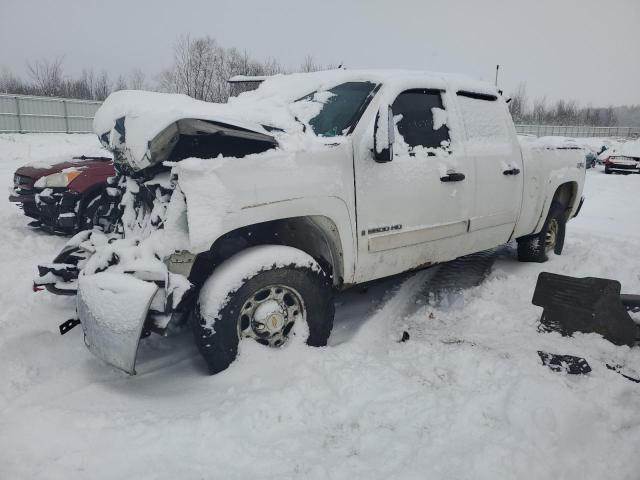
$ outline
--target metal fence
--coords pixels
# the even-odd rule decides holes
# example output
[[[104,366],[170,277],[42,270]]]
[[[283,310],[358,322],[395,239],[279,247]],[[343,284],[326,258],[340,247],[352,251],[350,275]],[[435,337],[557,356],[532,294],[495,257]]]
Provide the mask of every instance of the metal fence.
[[[94,101],[47,97],[0,94],[0,133],[91,133],[94,114],[100,106],[102,102]],[[516,125],[517,133],[539,136],[596,137],[640,138],[640,127],[609,127],[546,125],[522,125]]]
[[[549,125],[516,125],[516,129],[517,133],[534,135],[539,137],[544,136],[588,137],[613,137],[633,139],[640,138],[640,127],[625,127],[621,126],[609,127],[583,126]]]
[[[0,94],[0,133],[29,133],[33,132],[46,133],[85,133],[92,132],[92,123],[94,115],[102,102],[92,101],[46,97]]]

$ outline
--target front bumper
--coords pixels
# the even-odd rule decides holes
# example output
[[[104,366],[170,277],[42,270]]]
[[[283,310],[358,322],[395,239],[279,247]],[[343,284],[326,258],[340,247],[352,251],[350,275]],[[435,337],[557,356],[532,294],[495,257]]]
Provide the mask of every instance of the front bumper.
[[[633,173],[640,173],[640,167],[637,163],[636,165],[625,164],[607,163],[606,168],[610,171],[616,172]]]
[[[94,355],[109,364],[131,375],[135,374],[135,367],[138,345],[141,338],[150,307],[158,290],[157,284],[135,278],[131,275],[104,272],[81,277],[78,282],[77,311],[84,333],[85,344]]]
[[[18,204],[25,214],[27,216],[39,220],[40,218],[40,214],[36,206],[35,199],[36,192],[32,190],[14,189],[10,189],[9,202]]]
[[[71,233],[75,231],[77,227],[77,213],[78,207],[81,197],[79,193],[64,189],[25,190],[16,188],[12,190],[9,197],[9,201],[20,204],[25,214],[39,222],[41,227],[49,231],[60,233]]]
[[[55,231],[72,232],[76,229],[77,223],[77,212],[79,203],[81,198],[80,194],[69,190],[53,191],[50,189],[46,189],[41,193],[36,196],[36,206],[41,216],[42,225],[46,229],[52,229]]]

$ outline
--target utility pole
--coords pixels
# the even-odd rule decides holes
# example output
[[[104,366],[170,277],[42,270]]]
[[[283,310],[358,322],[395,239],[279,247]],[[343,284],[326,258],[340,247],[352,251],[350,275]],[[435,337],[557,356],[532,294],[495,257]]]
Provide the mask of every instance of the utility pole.
[[[498,86],[498,77],[500,65],[498,65],[500,64],[496,65],[495,83],[496,89]]]

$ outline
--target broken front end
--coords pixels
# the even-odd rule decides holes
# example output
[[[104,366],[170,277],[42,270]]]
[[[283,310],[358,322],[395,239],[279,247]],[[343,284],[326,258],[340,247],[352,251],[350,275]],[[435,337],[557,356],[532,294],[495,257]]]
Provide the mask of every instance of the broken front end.
[[[34,283],[34,289],[45,288],[53,293],[63,295],[77,295],[77,318],[61,325],[60,330],[63,334],[78,324],[82,324],[86,345],[97,356],[106,362],[133,375],[139,339],[152,333],[164,334],[171,320],[176,321],[184,316],[179,305],[192,284],[186,279],[194,256],[181,252],[180,247],[185,245],[186,227],[183,212],[186,206],[180,192],[175,192],[170,180],[170,172],[162,172],[152,179],[124,177],[115,177],[111,194],[119,198],[119,206],[108,230],[95,229],[81,232],[72,237],[52,263],[38,265],[39,276]]]
[[[206,113],[202,118],[185,117],[178,105],[201,112],[212,107],[182,96],[161,96],[147,92],[117,92],[106,100],[95,116],[94,128],[104,146],[113,153],[116,172],[107,189],[116,206],[108,228],[98,228],[77,234],[51,263],[41,265],[34,289],[45,287],[52,293],[77,295],[77,318],[60,326],[61,333],[65,333],[78,324],[82,325],[87,346],[97,357],[130,374],[135,373],[135,361],[139,339],[152,332],[164,333],[172,322],[184,318],[194,297],[191,279],[193,269],[201,278],[204,274],[191,251],[203,252],[199,258],[207,258],[209,244],[194,243],[194,229],[207,227],[201,223],[218,221],[225,212],[221,197],[225,185],[214,175],[203,184],[198,184],[190,210],[205,209],[204,222],[197,223],[189,233],[186,195],[176,177],[201,179],[202,171],[185,172],[181,160],[235,158],[265,152],[278,146],[274,136],[278,129],[260,124]],[[204,260],[204,270],[212,264]]]

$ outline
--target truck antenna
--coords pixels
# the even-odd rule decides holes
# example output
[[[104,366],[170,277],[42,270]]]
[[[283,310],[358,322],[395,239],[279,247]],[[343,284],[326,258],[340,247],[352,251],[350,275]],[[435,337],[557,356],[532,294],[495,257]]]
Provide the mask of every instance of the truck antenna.
[[[496,68],[495,83],[496,89],[498,86],[498,77],[500,65],[498,64],[497,63]]]

